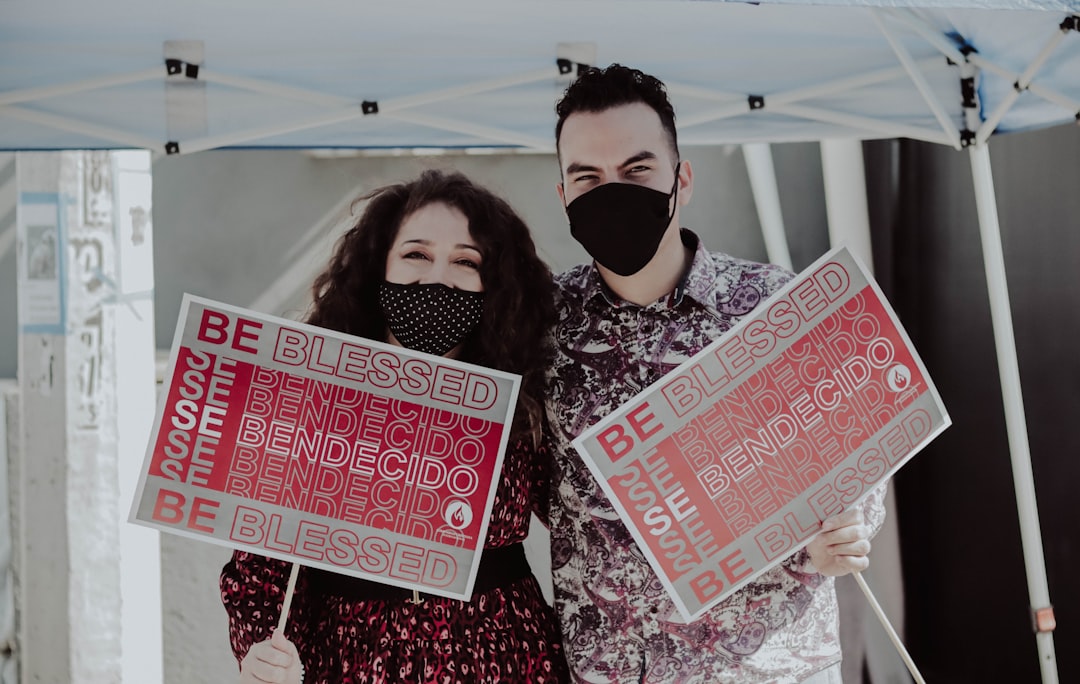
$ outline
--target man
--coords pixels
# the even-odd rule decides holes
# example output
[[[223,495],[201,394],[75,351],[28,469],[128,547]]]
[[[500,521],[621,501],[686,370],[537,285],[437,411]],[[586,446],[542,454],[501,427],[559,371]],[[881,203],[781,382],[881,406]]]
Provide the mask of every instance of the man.
[[[560,275],[559,319],[548,401],[556,462],[551,521],[553,578],[567,656],[577,680],[584,682],[840,682],[837,611],[832,577],[868,568],[869,539],[884,518],[879,489],[864,504],[825,522],[822,531],[808,546],[687,625],[605,495],[569,442],[577,435],[725,333],[793,276],[782,269],[706,251],[694,233],[680,228],[679,210],[690,202],[695,185],[691,164],[679,156],[673,110],[662,83],[640,71],[616,65],[582,74],[557,105],[556,141],[562,181],[557,187],[574,235],[595,260]]]

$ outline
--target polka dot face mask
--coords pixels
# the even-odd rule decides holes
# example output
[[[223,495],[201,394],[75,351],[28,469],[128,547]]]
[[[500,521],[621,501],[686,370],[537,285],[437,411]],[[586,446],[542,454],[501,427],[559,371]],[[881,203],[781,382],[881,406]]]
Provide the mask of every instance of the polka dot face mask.
[[[431,354],[442,356],[461,343],[480,321],[483,306],[484,296],[482,292],[473,292],[452,288],[441,283],[425,284],[402,284],[383,282],[379,289],[379,302],[389,328],[396,339],[407,348]]]

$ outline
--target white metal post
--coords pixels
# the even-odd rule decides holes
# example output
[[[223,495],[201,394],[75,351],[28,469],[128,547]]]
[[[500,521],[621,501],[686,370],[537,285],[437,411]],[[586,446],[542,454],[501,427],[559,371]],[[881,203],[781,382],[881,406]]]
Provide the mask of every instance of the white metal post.
[[[785,233],[775,172],[770,145],[762,143],[749,143],[742,146],[750,182],[762,229],[769,261],[792,271],[792,263]]]
[[[1030,602],[1038,625],[1036,636],[1043,684],[1056,684],[1058,680],[1053,638],[1053,616],[1049,594],[1024,409],[994,186],[988,147],[984,143],[970,147],[970,154],[996,350],[1003,398],[1005,416]]]
[[[825,140],[820,143],[830,245],[834,247],[844,244],[873,272],[873,266],[865,172],[861,141],[845,139]]]

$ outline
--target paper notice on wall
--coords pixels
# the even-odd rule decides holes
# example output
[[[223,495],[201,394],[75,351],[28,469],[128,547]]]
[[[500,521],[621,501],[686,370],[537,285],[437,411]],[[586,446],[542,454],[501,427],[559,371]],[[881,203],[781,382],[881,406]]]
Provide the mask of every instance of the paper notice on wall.
[[[169,367],[130,520],[154,528],[362,578],[458,599],[469,598],[485,538],[520,383],[518,376],[363,339],[189,296],[183,302]]]
[[[691,620],[807,544],[819,530],[821,521],[854,505],[951,423],[930,377],[876,283],[844,247],[822,257],[722,337],[578,437],[573,444],[604,489],[684,617]]]

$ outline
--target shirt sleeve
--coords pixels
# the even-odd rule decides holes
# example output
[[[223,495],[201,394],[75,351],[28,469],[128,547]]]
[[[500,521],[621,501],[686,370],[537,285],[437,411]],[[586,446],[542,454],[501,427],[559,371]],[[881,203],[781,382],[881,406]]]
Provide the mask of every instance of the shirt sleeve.
[[[222,570],[219,583],[223,603],[228,615],[230,643],[238,664],[254,644],[268,639],[279,620],[292,563],[242,551],[234,551],[231,559]],[[306,582],[305,573],[300,571],[285,631],[286,637],[295,643],[307,622],[302,615],[306,610],[301,599]]]

